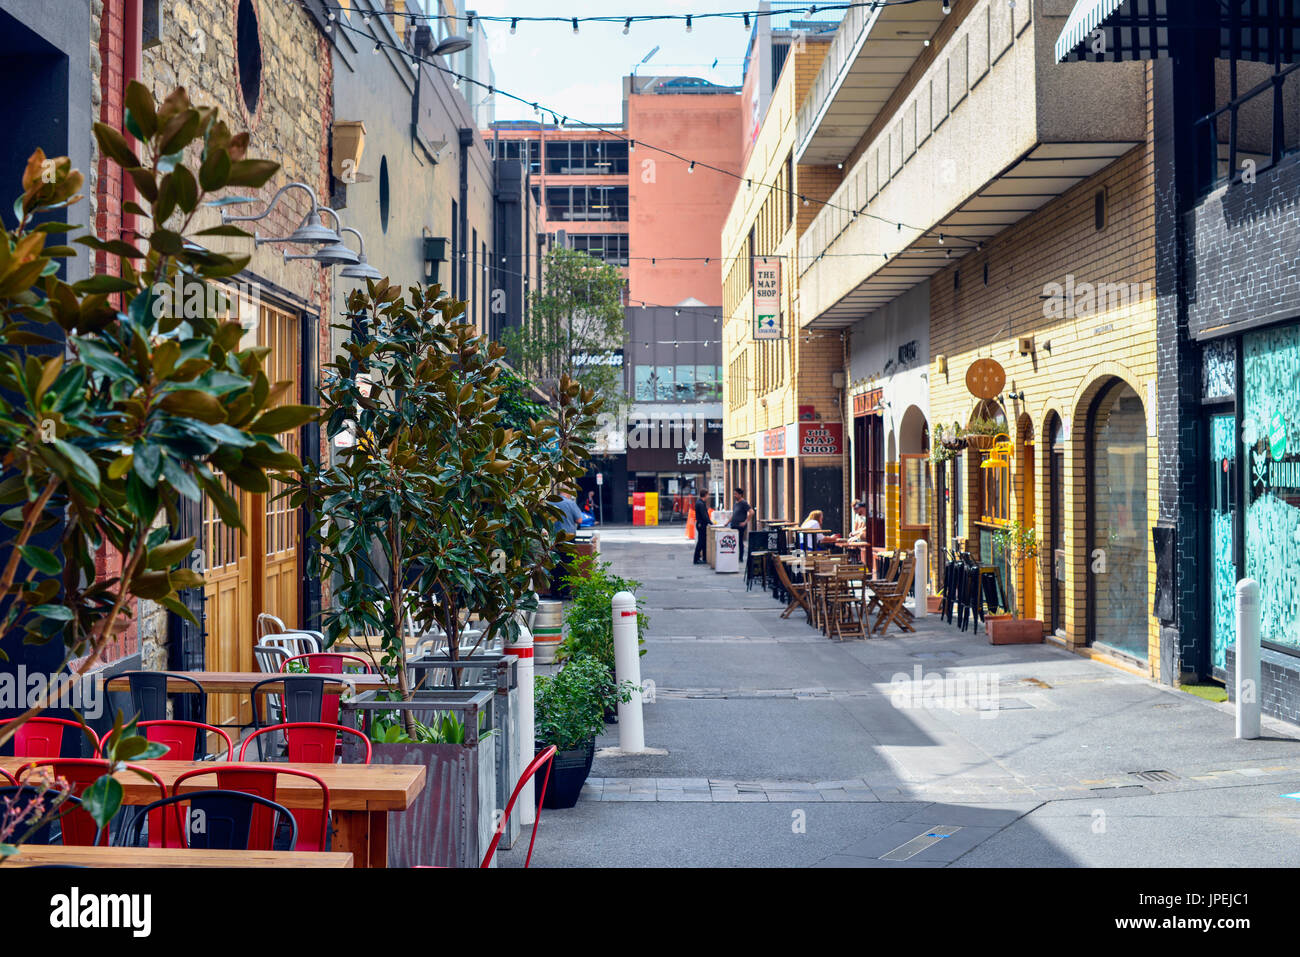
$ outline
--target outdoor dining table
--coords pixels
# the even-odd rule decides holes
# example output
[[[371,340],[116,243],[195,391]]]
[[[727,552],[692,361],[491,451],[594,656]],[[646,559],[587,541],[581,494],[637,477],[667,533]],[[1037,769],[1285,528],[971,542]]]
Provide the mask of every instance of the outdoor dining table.
[[[24,845],[16,855],[8,857],[0,867],[1,872],[11,867],[56,866],[131,868],[349,868],[353,866],[353,854],[348,852],[321,852],[130,847],[46,846]]]
[[[425,787],[426,769],[419,765],[385,765],[293,763],[285,766],[304,770],[320,777],[329,790],[334,833],[333,848],[353,854],[355,867],[387,867],[388,831],[388,812],[405,810],[415,801]],[[278,779],[275,800],[287,808],[319,807],[320,788],[309,780],[286,775]],[[175,780],[184,772],[196,769],[215,771],[221,767],[221,763],[157,760],[133,762],[155,773],[170,793]],[[115,775],[124,788],[123,804],[142,805],[159,799],[157,784],[129,771]],[[215,776],[201,776],[184,783],[180,793],[215,788]],[[2,756],[0,767],[16,777],[19,768],[33,759],[23,757]]]

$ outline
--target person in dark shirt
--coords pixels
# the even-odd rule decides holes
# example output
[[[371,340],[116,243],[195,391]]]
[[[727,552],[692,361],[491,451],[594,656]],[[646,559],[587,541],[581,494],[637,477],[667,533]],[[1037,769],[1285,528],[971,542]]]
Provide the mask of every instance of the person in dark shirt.
[[[742,562],[744,558],[744,549],[750,515],[753,510],[749,503],[745,500],[743,489],[737,488],[735,492],[735,498],[732,515],[727,527],[738,530],[739,546],[738,556]]]
[[[700,491],[694,503],[696,538],[696,545],[692,564],[707,564],[707,543],[708,529],[711,523],[711,516],[707,500],[707,491]]]

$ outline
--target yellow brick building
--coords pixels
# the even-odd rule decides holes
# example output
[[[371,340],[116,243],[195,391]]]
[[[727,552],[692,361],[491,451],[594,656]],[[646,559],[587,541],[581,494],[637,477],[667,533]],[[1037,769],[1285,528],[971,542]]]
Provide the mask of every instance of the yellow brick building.
[[[723,230],[724,284],[723,372],[724,448],[728,500],[739,485],[763,519],[801,520],[808,510],[820,507],[827,515],[827,524],[839,524],[842,514],[842,454],[800,454],[800,435],[807,449],[824,448],[808,438],[810,431],[833,433],[842,428],[840,392],[832,380],[844,364],[842,338],[837,334],[799,334],[796,256],[798,239],[841,178],[837,168],[795,164],[793,153],[796,113],[816,74],[829,42],[808,37],[791,48],[742,173],[753,185],[741,184]],[[755,258],[780,263],[780,307],[783,338],[756,342],[753,336],[753,265]]]

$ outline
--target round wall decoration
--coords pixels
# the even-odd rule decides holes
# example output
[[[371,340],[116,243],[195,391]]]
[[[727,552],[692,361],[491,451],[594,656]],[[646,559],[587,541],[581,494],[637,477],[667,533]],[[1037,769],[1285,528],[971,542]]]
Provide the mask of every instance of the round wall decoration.
[[[998,362],[990,358],[981,358],[972,363],[966,374],[966,383],[969,391],[979,399],[992,399],[1000,395],[1005,385],[1006,378],[1004,369]]]

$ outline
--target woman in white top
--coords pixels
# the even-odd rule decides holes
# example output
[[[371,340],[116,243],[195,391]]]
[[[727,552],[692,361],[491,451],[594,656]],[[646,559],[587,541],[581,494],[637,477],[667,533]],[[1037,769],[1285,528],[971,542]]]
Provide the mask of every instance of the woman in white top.
[[[800,527],[801,530],[816,530],[822,528],[823,514],[822,510],[813,509]],[[819,534],[817,535],[807,536],[812,542],[812,547],[815,548],[820,544],[824,536]]]

